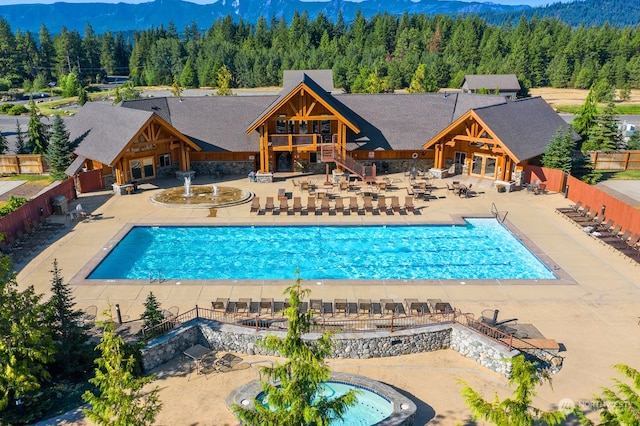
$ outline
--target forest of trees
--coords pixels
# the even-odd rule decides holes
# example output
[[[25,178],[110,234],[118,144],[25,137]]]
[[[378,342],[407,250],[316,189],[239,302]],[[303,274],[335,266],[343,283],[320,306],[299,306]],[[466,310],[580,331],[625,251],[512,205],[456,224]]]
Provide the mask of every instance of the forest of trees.
[[[391,91],[408,87],[419,65],[425,64],[427,77],[438,87],[457,87],[465,74],[515,73],[525,88],[546,86],[588,88],[601,79],[618,88],[640,88],[640,26],[619,28],[611,26],[573,28],[554,18],[524,19],[495,26],[476,16],[461,17],[416,15],[393,16],[381,13],[368,21],[360,14],[348,25],[340,15],[333,21],[321,14],[314,18],[297,13],[289,24],[283,19],[260,18],[254,25],[229,17],[217,21],[205,32],[192,25],[180,31],[173,25],[127,34],[107,32],[98,36],[88,23],[83,35],[67,29],[53,36],[43,24],[39,34],[12,32],[9,22],[0,17],[0,92],[15,88],[38,91],[53,81],[61,82],[72,72],[85,84],[102,80],[108,74],[129,75],[136,85],[171,85],[176,77],[183,87],[214,87],[218,70],[223,64],[232,73],[232,87],[256,87],[280,85],[284,69],[333,69],[336,87],[355,92],[362,91],[367,79],[379,79],[379,90]]]

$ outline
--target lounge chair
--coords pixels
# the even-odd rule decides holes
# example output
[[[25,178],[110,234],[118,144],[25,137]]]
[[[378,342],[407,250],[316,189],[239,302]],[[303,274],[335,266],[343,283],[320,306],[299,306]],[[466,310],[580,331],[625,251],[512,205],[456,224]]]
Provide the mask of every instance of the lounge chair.
[[[350,312],[349,311],[349,305],[347,299],[334,299],[334,309],[335,313],[337,313],[341,311],[344,312],[346,318]]]
[[[316,210],[316,201],[315,197],[311,196],[309,196],[307,202],[307,206],[306,210],[307,214],[315,214]]]
[[[370,315],[373,313],[371,300],[369,299],[358,299],[358,315],[363,314],[361,313],[366,312]]]
[[[329,198],[328,197],[324,197],[321,201],[320,211],[323,215],[325,213],[329,214],[330,212]]]
[[[377,205],[377,209],[379,213],[380,214],[387,213],[388,209],[386,202],[386,198],[383,194],[378,196]]]
[[[298,196],[293,198],[293,213],[301,213],[302,209],[301,197]]]
[[[582,205],[582,201],[578,201],[577,203],[572,206],[568,207],[561,208],[557,208],[556,211],[560,213],[566,213],[577,212],[581,206]]]
[[[212,310],[221,310],[226,313],[229,300],[228,298],[216,298],[216,300],[211,302]]]
[[[279,214],[288,214],[289,210],[288,202],[287,198],[280,198],[280,203],[279,208],[278,210]]]
[[[318,313],[320,315],[324,315],[324,309],[323,300],[321,299],[310,299],[309,302],[309,311]]]
[[[265,208],[265,212],[273,212],[275,208],[274,203],[274,197],[267,197],[266,199]]]
[[[391,299],[380,299],[381,311],[381,316],[387,313],[391,313],[392,316],[399,313],[400,303],[395,301]]]
[[[372,197],[370,196],[366,196],[362,199],[364,199],[364,209],[365,213],[368,212],[373,213],[373,208]]]
[[[408,212],[414,212],[415,210],[415,208],[413,202],[413,198],[410,196],[406,196],[405,199],[405,205],[404,203],[405,211]]]
[[[401,208],[400,204],[399,203],[399,197],[397,196],[392,196],[391,199],[391,204],[390,209],[394,212],[400,212]]]
[[[336,213],[341,212],[339,213],[344,213],[344,209],[345,209],[344,205],[343,198],[339,197],[335,199],[335,209]]]
[[[251,298],[241,298],[236,302],[235,303],[235,312],[237,313],[238,312],[243,311],[248,314],[251,306]]]
[[[274,302],[273,298],[263,298],[260,300],[259,307],[259,314],[262,314],[263,310],[267,309],[267,311],[271,316],[273,313],[273,308]]]
[[[410,299],[405,299],[406,311],[407,314],[412,315],[414,311],[418,314],[421,315],[429,313],[430,311],[427,305],[427,303],[414,298],[408,298]]]
[[[351,197],[350,198],[350,202],[349,209],[351,213],[357,213],[359,212],[359,208],[358,204],[357,197],[353,196]]]

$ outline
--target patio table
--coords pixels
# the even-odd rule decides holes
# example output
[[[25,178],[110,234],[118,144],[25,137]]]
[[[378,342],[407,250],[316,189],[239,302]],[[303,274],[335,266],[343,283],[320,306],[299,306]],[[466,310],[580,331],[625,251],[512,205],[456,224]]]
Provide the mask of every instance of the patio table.
[[[201,362],[212,350],[200,344],[196,344],[183,352],[183,354],[192,360],[194,364],[197,374],[202,374],[201,366]]]

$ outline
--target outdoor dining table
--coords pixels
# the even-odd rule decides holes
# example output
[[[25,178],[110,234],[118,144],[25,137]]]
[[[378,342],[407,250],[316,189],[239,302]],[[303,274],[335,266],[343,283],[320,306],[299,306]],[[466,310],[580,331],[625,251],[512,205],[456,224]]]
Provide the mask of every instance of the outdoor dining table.
[[[201,366],[201,362],[212,350],[200,344],[195,344],[197,345],[192,346],[183,352],[184,355],[191,359],[194,363],[197,374],[202,374]]]

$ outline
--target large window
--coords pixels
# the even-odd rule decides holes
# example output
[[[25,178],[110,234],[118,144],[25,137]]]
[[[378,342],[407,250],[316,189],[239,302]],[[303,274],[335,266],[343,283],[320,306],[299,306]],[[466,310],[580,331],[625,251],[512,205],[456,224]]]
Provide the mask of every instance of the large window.
[[[138,159],[130,161],[130,168],[131,176],[133,180],[140,179],[147,179],[155,177],[154,164],[154,159],[151,157],[147,157],[149,158]]]
[[[483,177],[490,178],[494,178],[496,174],[496,170],[497,158],[495,157],[474,154],[472,167],[471,174]]]
[[[164,154],[159,156],[159,166],[162,167],[167,167],[171,165],[170,160],[170,155],[168,154]]]

